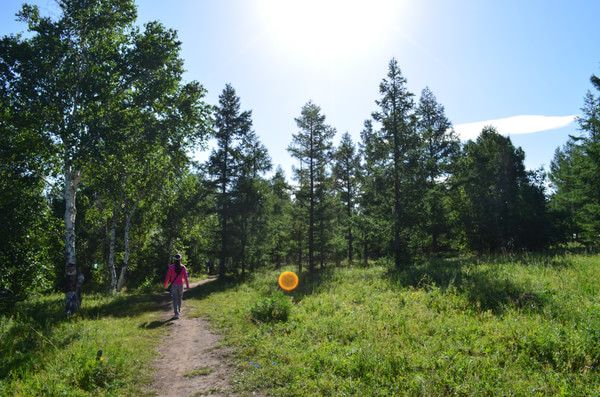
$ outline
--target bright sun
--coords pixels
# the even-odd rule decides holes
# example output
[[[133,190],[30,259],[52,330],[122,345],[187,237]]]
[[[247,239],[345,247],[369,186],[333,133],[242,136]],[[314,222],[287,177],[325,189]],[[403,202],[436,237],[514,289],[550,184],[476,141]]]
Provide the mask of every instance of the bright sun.
[[[393,32],[393,25],[399,6],[405,1],[395,0],[260,0],[258,10],[266,33],[279,50],[284,50],[287,55],[294,55],[301,58],[306,62],[316,63],[364,56],[383,43]]]

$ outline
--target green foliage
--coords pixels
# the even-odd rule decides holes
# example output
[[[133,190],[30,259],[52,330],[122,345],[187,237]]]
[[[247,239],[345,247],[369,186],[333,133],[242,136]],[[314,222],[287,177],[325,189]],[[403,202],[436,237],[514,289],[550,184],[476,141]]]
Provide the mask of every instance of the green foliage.
[[[224,278],[227,268],[227,264],[235,261],[244,273],[246,263],[249,257],[247,250],[256,251],[254,260],[262,256],[263,242],[255,241],[254,244],[248,240],[255,236],[265,235],[261,232],[266,226],[264,219],[265,192],[266,188],[264,181],[260,178],[261,174],[270,169],[271,165],[270,158],[266,149],[259,141],[252,129],[251,111],[240,111],[240,99],[231,85],[227,84],[219,98],[219,104],[215,112],[215,130],[212,132],[218,146],[212,152],[206,167],[211,178],[219,224],[218,239],[219,275]]]
[[[292,243],[293,239],[293,232],[290,230],[293,225],[292,210],[292,203],[290,195],[291,188],[287,182],[285,175],[281,167],[278,167],[270,181],[271,192],[268,196],[269,200],[269,215],[267,218],[267,236],[270,240],[268,244],[270,260],[277,268],[281,267],[283,261],[290,261],[293,251]]]
[[[378,111],[373,113],[373,119],[381,124],[381,131],[370,136],[379,141],[377,145],[384,169],[382,173],[388,181],[386,190],[393,199],[392,205],[384,210],[392,216],[393,254],[396,268],[411,265],[413,253],[410,246],[410,240],[420,219],[422,190],[424,179],[420,160],[421,139],[417,131],[413,94],[408,91],[406,79],[403,75],[396,59],[392,59],[389,63],[387,76],[380,83],[379,90],[381,98],[375,102],[379,107]]]
[[[364,395],[377,396],[400,395],[595,395],[600,389],[598,366],[600,362],[599,316],[597,297],[599,293],[597,256],[548,256],[527,254],[522,256],[499,256],[483,258],[462,258],[421,262],[411,268],[390,272],[393,262],[384,267],[332,269],[301,277],[301,286],[294,293],[294,305],[287,322],[264,323],[249,321],[246,309],[274,287],[275,273],[258,274],[249,284],[231,285],[215,291],[200,301],[189,300],[197,314],[206,315],[224,331],[227,342],[238,350],[241,390],[264,389],[271,396],[331,395]],[[217,314],[211,307],[220,304],[221,311]]]
[[[251,317],[254,321],[259,322],[266,323],[283,321],[284,322],[288,320],[292,307],[290,298],[280,291],[277,291],[269,295],[259,298],[250,310]]]
[[[353,262],[354,246],[353,247],[354,238],[355,208],[358,201],[359,186],[358,183],[361,171],[360,156],[356,151],[356,148],[349,134],[343,134],[339,145],[334,154],[335,162],[333,166],[334,187],[344,208],[341,212],[342,223],[346,230],[347,250],[346,249],[348,262]]]
[[[417,121],[417,129],[420,135],[423,147],[422,159],[423,171],[426,177],[426,188],[423,209],[424,215],[421,221],[424,230],[430,240],[424,248],[430,252],[437,252],[443,248],[447,250],[451,232],[451,224],[449,220],[450,209],[448,205],[449,189],[449,177],[453,173],[460,150],[460,143],[457,136],[451,128],[452,126],[445,114],[444,107],[438,103],[434,94],[426,87],[422,92],[416,111]]]
[[[319,106],[310,101],[302,107],[300,116],[295,119],[298,130],[292,137],[292,141],[287,150],[301,164],[294,168],[294,177],[297,181],[298,187],[295,193],[295,204],[299,207],[299,221],[305,225],[299,227],[307,229],[308,269],[313,272],[316,267],[315,253],[318,252],[321,268],[325,260],[328,243],[331,238],[329,225],[331,221],[331,186],[329,162],[331,158],[332,140],[336,132],[334,128],[325,123],[326,118]],[[305,212],[308,219],[304,218],[300,214]],[[305,243],[300,241],[300,248]]]
[[[203,143],[209,122],[210,108],[202,101],[205,91],[197,82],[182,84],[183,64],[176,32],[157,22],[149,22],[141,29],[135,26],[136,8],[132,0],[114,0],[85,2],[66,0],[58,2],[59,14],[52,18],[42,16],[37,6],[24,5],[17,17],[27,24],[28,34],[4,37],[0,42],[0,80],[2,88],[2,110],[0,118],[4,149],[8,149],[7,167],[12,169],[14,182],[26,175],[30,181],[22,199],[31,197],[29,218],[9,219],[20,228],[15,236],[21,239],[27,234],[35,238],[29,240],[41,248],[31,249],[24,244],[18,250],[29,251],[27,258],[15,252],[17,242],[9,242],[0,252],[2,267],[7,265],[6,255],[22,263],[25,270],[34,262],[40,271],[36,274],[28,270],[22,274],[35,280],[33,288],[50,273],[47,263],[58,256],[47,251],[59,249],[53,233],[46,236],[34,230],[41,227],[52,230],[59,221],[48,221],[42,193],[48,174],[61,170],[61,177],[51,179],[63,192],[66,262],[76,264],[76,239],[81,238],[80,257],[85,262],[79,272],[88,274],[87,267],[103,261],[104,251],[109,252],[106,264],[111,291],[117,289],[116,257],[122,262],[119,286],[123,284],[130,266],[132,233],[146,234],[157,226],[140,217],[157,213],[155,206],[163,203],[167,180],[175,179],[189,166],[188,150]],[[14,203],[0,202],[3,214],[17,208]],[[77,223],[83,230],[76,233],[76,206],[85,220]],[[75,289],[74,276],[66,286],[69,291]],[[116,241],[116,232],[123,236],[122,245]],[[21,293],[22,285],[16,285],[14,293]],[[19,151],[20,142],[25,143],[26,151]],[[18,274],[10,274],[9,280],[19,278]],[[76,198],[79,188],[84,197]],[[106,226],[108,237],[102,233]]]
[[[551,200],[551,207],[556,221],[555,233],[559,241],[573,241],[580,242],[588,246],[598,246],[600,231],[600,181],[597,177],[600,173],[600,95],[587,92],[584,101],[583,114],[579,119],[581,136],[571,138],[564,147],[556,150],[554,158],[551,164],[551,172],[550,177],[556,191]],[[592,76],[591,80],[596,91],[600,93],[600,82],[596,76]]]
[[[532,173],[526,173],[524,166],[524,152],[519,148],[515,148],[509,138],[501,136],[493,127],[486,127],[475,141],[467,141],[455,177],[455,182],[458,187],[455,205],[459,210],[470,247],[479,252],[524,249],[539,250],[546,246],[548,237],[548,219],[542,178]]]

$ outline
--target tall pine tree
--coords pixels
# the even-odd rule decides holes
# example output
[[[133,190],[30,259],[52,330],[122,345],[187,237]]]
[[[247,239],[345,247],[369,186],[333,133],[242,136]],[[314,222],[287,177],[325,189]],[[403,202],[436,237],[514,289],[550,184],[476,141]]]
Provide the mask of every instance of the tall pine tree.
[[[448,178],[460,149],[460,142],[452,129],[452,125],[445,115],[443,106],[439,104],[429,88],[425,88],[422,92],[416,111],[417,119],[417,128],[423,144],[423,163],[426,180],[426,189],[424,198],[425,220],[425,229],[431,240],[429,247],[430,252],[438,252],[440,235],[448,231],[447,208],[444,208],[444,203],[447,196]]]
[[[551,204],[554,212],[559,214],[559,219],[563,230],[568,230],[569,237],[574,235],[576,240],[588,246],[598,246],[600,231],[600,79],[593,74],[590,80],[596,92],[588,91],[585,96],[581,115],[578,120],[581,135],[572,137],[563,149],[558,149],[552,162],[550,176],[556,191],[552,198]]]
[[[345,210],[343,222],[346,230],[347,250],[347,258],[349,263],[353,263],[353,255],[354,249],[353,244],[354,240],[353,227],[355,211],[359,187],[358,184],[360,176],[360,157],[356,151],[356,147],[352,141],[350,134],[346,132],[342,137],[339,145],[334,154],[335,161],[333,171],[335,182],[335,186]]]
[[[416,176],[418,171],[420,140],[415,127],[413,94],[409,92],[406,86],[406,80],[403,76],[396,60],[392,59],[389,64],[387,77],[382,80],[379,89],[381,98],[375,102],[379,107],[378,111],[373,113],[373,118],[381,124],[383,141],[389,157],[393,184],[393,249],[395,266],[398,270],[412,261],[409,248],[410,228],[414,223],[415,213],[415,206],[419,201],[415,190],[420,186]]]
[[[215,125],[214,136],[217,146],[211,154],[208,165],[209,173],[213,176],[216,187],[217,212],[219,219],[220,238],[219,259],[219,277],[225,277],[227,263],[234,256],[230,242],[230,229],[232,218],[231,214],[233,201],[232,190],[237,183],[241,172],[240,163],[241,158],[240,147],[240,141],[252,131],[251,111],[240,111],[240,100],[232,86],[227,84],[219,97],[219,104],[216,109],[215,116]]]
[[[292,142],[288,148],[291,155],[300,161],[300,167],[294,169],[295,178],[299,185],[299,191],[306,190],[306,195],[296,195],[299,204],[308,208],[308,267],[311,272],[315,269],[315,242],[316,232],[315,227],[319,221],[320,230],[323,231],[323,223],[324,211],[327,177],[327,164],[330,159],[332,143],[332,139],[335,134],[335,130],[325,123],[325,117],[321,112],[320,107],[310,101],[302,107],[300,116],[295,119],[299,131],[293,135]],[[323,258],[323,241],[320,241],[321,260]]]

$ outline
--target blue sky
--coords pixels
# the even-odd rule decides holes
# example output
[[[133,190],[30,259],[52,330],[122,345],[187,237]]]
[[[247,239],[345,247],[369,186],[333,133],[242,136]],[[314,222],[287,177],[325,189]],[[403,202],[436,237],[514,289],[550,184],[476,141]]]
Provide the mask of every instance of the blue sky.
[[[294,120],[303,104],[310,99],[321,106],[330,124],[337,128],[339,135],[347,130],[357,140],[363,123],[375,108],[379,82],[385,75],[389,58],[396,57],[408,82],[409,89],[417,95],[427,85],[433,91],[458,131],[465,137],[473,136],[473,123],[496,120],[501,132],[511,136],[514,143],[525,150],[527,168],[548,167],[556,147],[566,142],[568,135],[576,132],[576,124],[568,122],[580,111],[591,73],[600,74],[600,33],[597,28],[600,1],[509,0],[500,2],[467,0],[442,1],[374,0],[369,1],[335,0],[274,1],[270,0],[179,0],[175,2],[138,0],[139,22],[158,20],[179,31],[187,72],[185,78],[199,80],[208,90],[208,101],[214,103],[226,83],[231,83],[240,95],[243,108],[252,110],[256,131],[270,151],[274,164],[281,164],[289,175],[292,161],[285,150],[296,130]],[[25,27],[13,19],[22,1],[3,0],[0,6],[0,34],[20,32]],[[54,1],[49,0],[32,1],[45,13],[55,13]],[[554,118],[513,117],[522,115],[549,116]]]

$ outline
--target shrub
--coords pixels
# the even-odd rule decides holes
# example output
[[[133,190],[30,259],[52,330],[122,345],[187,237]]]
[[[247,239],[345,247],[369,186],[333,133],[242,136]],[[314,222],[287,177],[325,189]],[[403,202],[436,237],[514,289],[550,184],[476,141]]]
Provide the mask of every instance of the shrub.
[[[292,305],[288,297],[281,292],[278,291],[272,295],[260,298],[251,308],[251,317],[254,322],[266,322],[287,321],[290,313]]]

